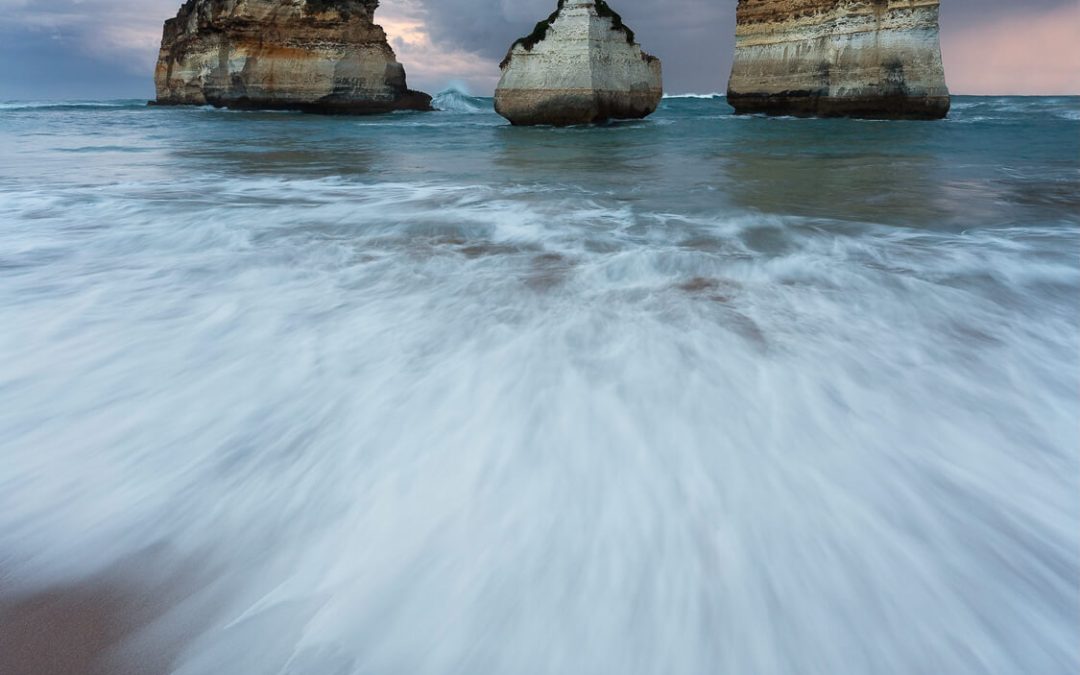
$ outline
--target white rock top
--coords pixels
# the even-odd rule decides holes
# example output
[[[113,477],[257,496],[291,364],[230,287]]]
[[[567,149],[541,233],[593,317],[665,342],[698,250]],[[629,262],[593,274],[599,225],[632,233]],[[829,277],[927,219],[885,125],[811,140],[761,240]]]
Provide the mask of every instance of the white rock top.
[[[644,53],[636,43],[632,42],[626,29],[616,27],[613,17],[601,15],[594,0],[566,0],[549,25],[542,40],[530,45],[527,39],[514,44],[503,67],[503,75],[496,93],[496,109],[515,124],[574,124],[596,122],[614,118],[642,118],[653,112],[662,96],[661,66],[659,60]]]

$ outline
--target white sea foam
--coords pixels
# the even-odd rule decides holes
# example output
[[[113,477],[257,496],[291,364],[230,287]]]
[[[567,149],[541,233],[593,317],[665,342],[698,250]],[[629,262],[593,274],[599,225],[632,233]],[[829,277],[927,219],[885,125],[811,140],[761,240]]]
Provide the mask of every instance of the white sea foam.
[[[54,109],[58,110],[81,109],[107,109],[141,107],[147,105],[144,100],[125,100],[121,101],[12,101],[0,102],[0,111],[29,111]]]
[[[94,127],[71,148],[105,142],[146,147],[137,170],[56,152],[54,137],[17,136],[21,175],[0,174],[0,547],[5,583],[33,589],[77,581],[155,543],[179,560],[197,560],[206,584],[148,631],[165,634],[173,623],[198,626],[174,668],[179,674],[510,673],[1063,673],[1077,670],[1078,476],[1078,232],[1071,212],[1015,197],[1016,180],[995,170],[988,184],[970,157],[948,166],[918,154],[910,126],[835,126],[838,145],[793,168],[792,138],[815,150],[803,124],[731,125],[659,115],[656,134],[629,127],[568,130],[370,131],[364,121],[280,116],[264,119],[154,111],[152,133]],[[837,216],[797,212],[837,180]],[[856,179],[834,156],[866,134],[877,134],[859,152]],[[929,173],[956,179],[951,193],[917,182]],[[904,141],[911,158],[870,159]],[[707,124],[708,135],[682,142],[676,131]],[[193,612],[204,595],[218,611],[208,620]],[[721,134],[762,134],[735,148]],[[933,125],[939,140],[971,129]],[[322,179],[327,151],[340,159]]]
[[[458,113],[476,113],[493,111],[492,100],[471,96],[463,91],[455,89],[448,89],[434,96],[432,100],[432,107],[439,111]]]
[[[664,94],[663,98],[675,100],[682,99],[721,99],[725,98],[725,94],[715,93],[700,94],[696,93],[674,94]]]

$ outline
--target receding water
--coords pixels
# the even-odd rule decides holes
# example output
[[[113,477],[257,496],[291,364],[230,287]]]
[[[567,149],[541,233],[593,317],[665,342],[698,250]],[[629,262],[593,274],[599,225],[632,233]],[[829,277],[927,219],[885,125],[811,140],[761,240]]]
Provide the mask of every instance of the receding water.
[[[735,118],[721,99],[668,99],[649,121],[560,130],[510,128],[490,110],[490,100],[442,95],[445,112],[350,118],[143,107],[142,103],[0,104],[0,580],[11,596],[76,585],[149,552],[184,579],[114,655],[132,654],[131,644],[174,645],[174,671],[185,674],[850,674],[1077,673],[1080,660],[1080,99],[960,98],[949,121],[931,123]],[[128,563],[127,579],[151,573]]]

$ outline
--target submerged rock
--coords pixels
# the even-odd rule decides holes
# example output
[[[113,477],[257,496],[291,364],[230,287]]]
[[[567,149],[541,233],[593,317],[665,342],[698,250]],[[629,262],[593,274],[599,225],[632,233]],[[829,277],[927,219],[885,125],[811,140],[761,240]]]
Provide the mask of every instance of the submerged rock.
[[[727,100],[740,113],[761,113],[808,116],[840,116],[931,119],[945,117],[950,107],[939,43],[939,0],[738,0],[736,55]]]
[[[585,124],[613,119],[636,119],[645,117],[655,111],[663,95],[661,64],[658,59],[643,52],[635,41],[634,34],[604,0],[560,0],[558,10],[537,26],[533,33],[513,44],[502,66],[502,78],[496,91],[495,104],[497,111],[516,125],[550,124],[555,125]]]
[[[332,113],[373,113],[404,109],[430,110],[430,95],[408,90],[404,68],[399,64],[382,28],[372,21],[379,0],[187,0],[175,18],[166,22],[155,78],[158,105],[195,104],[260,109],[282,109]]]

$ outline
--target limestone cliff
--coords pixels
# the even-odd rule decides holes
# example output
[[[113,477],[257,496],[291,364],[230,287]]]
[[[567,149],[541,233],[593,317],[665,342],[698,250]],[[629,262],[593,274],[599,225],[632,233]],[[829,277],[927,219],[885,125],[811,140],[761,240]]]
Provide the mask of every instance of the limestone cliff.
[[[187,0],[175,18],[166,22],[155,76],[158,105],[193,104],[262,109],[284,109],[337,113],[374,113],[402,109],[429,110],[430,96],[407,89],[404,67],[399,64],[382,28],[372,21],[379,0]]]
[[[643,118],[656,110],[663,93],[660,61],[642,51],[630,30],[604,0],[560,0],[558,10],[537,26],[532,35],[517,41],[511,48],[502,66],[503,75],[496,91],[495,109],[515,125],[549,124],[558,125],[584,124],[614,119]]]
[[[939,0],[738,0],[736,54],[727,100],[739,113],[754,113],[885,118],[942,118],[949,112],[950,99],[944,76],[938,33]]]

